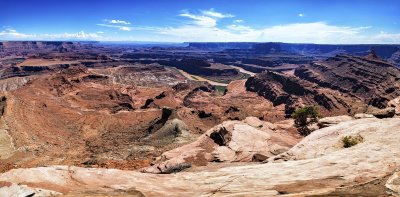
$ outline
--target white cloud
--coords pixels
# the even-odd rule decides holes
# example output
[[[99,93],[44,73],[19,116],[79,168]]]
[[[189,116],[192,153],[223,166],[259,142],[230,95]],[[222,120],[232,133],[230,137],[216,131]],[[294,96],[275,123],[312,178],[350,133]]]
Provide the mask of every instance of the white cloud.
[[[196,15],[191,13],[186,10],[182,10],[182,13],[178,16],[185,17],[191,19],[192,19],[191,24],[191,25],[195,25],[205,27],[215,27],[217,24],[218,19],[229,18],[235,17],[233,15],[229,14],[225,14],[218,12],[214,11],[214,9],[209,9],[211,10],[201,10],[201,14]]]
[[[86,33],[82,31],[75,33],[50,34],[26,34],[17,32],[17,30],[9,28],[5,30],[0,32],[0,41],[1,39],[8,40],[72,40],[96,40],[101,39],[101,35],[100,37],[97,33]]]
[[[373,27],[370,26],[362,27],[356,27],[329,25],[325,22],[299,23],[285,24],[262,28],[253,28],[249,26],[239,25],[235,20],[232,24],[225,27],[217,27],[218,18],[201,15],[195,15],[187,12],[179,15],[191,19],[191,23],[176,27],[172,27],[158,28],[158,33],[164,36],[164,41],[172,41],[179,42],[190,41],[219,42],[250,42],[254,41],[259,42],[279,42],[302,43],[338,44],[379,43],[383,44],[388,43],[400,43],[400,34],[390,34],[383,32],[368,37],[365,31]]]
[[[218,12],[214,11],[214,9],[210,9],[208,10],[202,10],[201,12],[203,15],[215,18],[231,18],[236,16],[229,14],[225,14]]]
[[[193,24],[205,27],[212,27],[216,26],[216,19],[206,16],[195,15],[188,13],[183,13],[179,16],[186,17],[192,19],[193,19]]]
[[[255,30],[248,26],[240,25],[233,24],[228,26],[227,25],[227,29],[232,31],[235,32],[241,32],[242,34],[248,32],[254,32]]]
[[[129,22],[121,20],[117,20],[113,19],[114,20],[105,20],[108,22],[114,24],[121,24],[128,25],[132,23]]]
[[[109,27],[114,28],[118,28],[119,30],[126,31],[131,31],[131,27],[125,26],[116,25],[104,24],[97,24],[98,26]]]
[[[366,39],[365,43],[392,43],[399,44],[400,42],[400,33],[394,34],[392,34],[384,32],[380,32],[379,34],[373,36],[368,39]]]
[[[100,38],[100,36],[96,33],[86,33],[83,31],[79,31],[81,32],[73,33],[53,34],[47,34],[39,35],[39,37],[47,39],[74,39],[91,40],[95,40]]]
[[[171,27],[159,28],[155,30],[164,36],[164,40],[173,41],[226,41],[235,42],[246,41],[269,42],[282,42],[305,43],[368,43],[373,40],[376,43],[388,43],[396,41],[396,37],[390,37],[391,35],[382,34],[370,37],[365,36],[365,30],[372,27],[354,27],[330,25],[324,22],[302,23],[297,23],[278,25],[262,28],[251,28],[253,27],[237,24],[243,22],[242,20],[234,20],[232,24],[225,27],[218,27],[218,21],[222,18],[233,17],[233,15],[220,13],[212,9],[200,11],[200,14],[194,14],[184,10],[179,16],[191,19],[189,23],[176,27]],[[298,16],[304,16],[302,12]]]
[[[13,38],[20,39],[32,37],[36,37],[35,36],[34,34],[25,34],[17,32],[15,29],[10,28],[6,28],[6,29],[0,32],[0,38]]]
[[[236,41],[256,41],[256,39],[259,35],[259,33],[251,29],[247,29],[240,26],[232,26],[227,29],[222,29],[214,27],[192,26],[183,26],[178,28],[163,28],[158,32],[169,38],[165,39],[171,41],[176,41],[180,42],[183,41],[210,42],[217,41],[221,42]]]
[[[130,25],[131,23],[126,21],[113,19],[113,20],[104,19],[103,21],[106,23],[98,24],[96,25],[106,27],[116,28],[122,31],[131,31],[132,28],[130,26],[126,26],[126,25]]]
[[[305,15],[303,13],[299,13],[298,15],[299,17],[303,17]]]
[[[120,27],[120,30],[127,31],[131,31],[131,28],[129,27]]]
[[[360,33],[359,28],[344,27],[327,25],[326,23],[320,22],[313,23],[299,23],[275,26],[268,28],[260,30],[261,34],[261,38],[266,39],[271,39],[272,41],[285,40],[284,42],[290,42],[323,43],[342,42],[348,42],[347,38],[353,37]]]

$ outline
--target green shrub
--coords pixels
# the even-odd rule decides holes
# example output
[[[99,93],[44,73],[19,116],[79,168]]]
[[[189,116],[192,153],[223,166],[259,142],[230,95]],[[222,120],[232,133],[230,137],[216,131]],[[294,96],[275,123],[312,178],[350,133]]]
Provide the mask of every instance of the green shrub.
[[[346,136],[342,139],[343,145],[344,148],[348,148],[356,145],[361,142],[362,142],[362,138],[361,136],[355,137],[350,136]]]
[[[308,125],[312,124],[317,122],[319,117],[321,117],[319,113],[318,108],[314,106],[306,106],[296,110],[292,115],[292,119],[293,117],[295,120],[295,126],[298,127],[299,131],[299,133],[305,136],[311,133],[310,129],[308,129]]]
[[[216,84],[215,89],[217,92],[225,93],[226,89],[226,86],[221,86],[217,85]]]

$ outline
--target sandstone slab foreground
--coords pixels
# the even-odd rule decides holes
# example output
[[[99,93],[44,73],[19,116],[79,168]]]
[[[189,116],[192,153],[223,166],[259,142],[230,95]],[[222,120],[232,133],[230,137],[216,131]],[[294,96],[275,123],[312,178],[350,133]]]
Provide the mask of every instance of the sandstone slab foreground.
[[[112,169],[102,169],[61,166],[55,166],[12,170],[0,175],[0,183],[5,186],[0,188],[0,194],[5,195],[11,193],[17,184],[32,192],[43,196],[60,193],[72,195],[87,194],[103,194],[108,195],[121,194],[135,196],[273,196],[297,196],[327,194],[349,195],[354,194],[377,195],[386,192],[385,185],[386,181],[400,165],[400,119],[372,119],[368,118],[348,121],[318,130],[305,138],[281,157],[288,161],[283,161],[278,158],[273,162],[259,164],[259,163],[242,166],[223,167],[219,169],[210,168],[200,172],[183,172],[175,174],[152,174]],[[344,149],[342,139],[346,136],[358,136],[363,139],[359,144]]]

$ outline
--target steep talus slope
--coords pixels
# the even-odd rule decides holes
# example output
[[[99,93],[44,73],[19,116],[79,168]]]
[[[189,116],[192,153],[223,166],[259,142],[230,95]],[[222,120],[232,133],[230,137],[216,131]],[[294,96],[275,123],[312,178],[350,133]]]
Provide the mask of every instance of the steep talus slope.
[[[400,151],[398,147],[400,136],[400,119],[371,119],[351,120],[329,127],[318,130],[307,137],[289,151],[292,160],[278,163],[272,162],[268,163],[229,167],[223,167],[219,169],[207,168],[200,172],[182,172],[177,174],[159,175],[110,169],[100,169],[58,166],[22,169],[15,169],[0,175],[0,180],[5,186],[0,189],[0,194],[8,194],[15,191],[15,187],[24,188],[28,194],[36,193],[46,195],[50,191],[73,195],[96,193],[105,195],[119,192],[126,195],[165,196],[221,196],[232,195],[255,196],[316,196],[320,195],[355,196],[373,196],[386,195],[385,183],[388,178],[400,164]],[[363,138],[362,142],[349,148],[343,148],[342,138],[346,136],[357,136]],[[34,188],[43,188],[43,193]]]
[[[369,58],[357,57],[346,55],[339,55],[323,61],[320,61],[300,67],[294,70],[294,75],[290,75],[269,71],[264,72],[249,78],[246,82],[246,86],[247,90],[256,92],[274,103],[275,106],[285,103],[286,114],[290,115],[297,106],[307,105],[320,105],[323,114],[341,114],[362,112],[366,110],[366,105],[371,105],[380,108],[386,107],[388,102],[400,95],[400,70],[391,64],[376,58]]]

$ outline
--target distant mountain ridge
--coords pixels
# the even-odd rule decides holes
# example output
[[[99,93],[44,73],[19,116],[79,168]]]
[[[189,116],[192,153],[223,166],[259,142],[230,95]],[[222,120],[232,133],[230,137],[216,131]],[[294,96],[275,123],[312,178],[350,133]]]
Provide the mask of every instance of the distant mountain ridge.
[[[388,45],[382,44],[312,44],[271,42],[263,43],[253,42],[255,43],[247,42],[200,42],[190,42],[188,47],[191,48],[203,50],[209,50],[220,51],[233,49],[244,50],[250,50],[256,53],[267,53],[265,54],[280,52],[286,52],[316,57],[332,57],[338,54],[350,54],[360,56],[364,56],[368,54],[371,50],[374,50],[377,56],[390,62],[394,63],[398,66],[400,66],[400,44],[396,45],[392,44]]]

